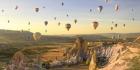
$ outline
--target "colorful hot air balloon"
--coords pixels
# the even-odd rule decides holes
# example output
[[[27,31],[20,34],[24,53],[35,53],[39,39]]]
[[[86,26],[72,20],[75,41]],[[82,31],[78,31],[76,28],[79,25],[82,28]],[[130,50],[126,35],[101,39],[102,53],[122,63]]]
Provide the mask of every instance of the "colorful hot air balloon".
[[[46,21],[44,23],[46,27],[48,25],[48,21]]]
[[[70,27],[71,29],[71,23],[70,25],[69,23],[65,25],[66,28],[69,32]]]
[[[39,12],[39,8],[35,8],[35,12]]]
[[[41,33],[37,32],[35,33],[33,33],[33,38],[36,42],[36,40],[40,40],[41,36]]]
[[[97,10],[100,12],[102,12],[103,8],[103,6],[98,6]]]
[[[96,30],[99,24],[98,22],[94,21],[93,24],[94,29]]]
[[[77,23],[77,19],[75,19],[74,21],[75,25]]]

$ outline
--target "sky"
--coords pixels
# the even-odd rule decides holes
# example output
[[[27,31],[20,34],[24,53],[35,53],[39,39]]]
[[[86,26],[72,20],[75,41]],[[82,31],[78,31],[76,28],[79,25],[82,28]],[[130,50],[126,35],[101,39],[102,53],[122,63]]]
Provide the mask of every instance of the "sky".
[[[131,33],[140,32],[140,27],[139,29],[140,23],[140,13],[139,15],[140,9],[140,0],[110,0],[110,2],[106,3],[105,0],[0,0],[0,29],[17,30],[26,30],[30,29],[30,31],[34,33],[36,32],[40,32],[43,34],[48,35],[52,35],[71,34],[88,34],[107,33]],[[99,25],[96,30],[93,27],[93,22],[96,21],[100,24]],[[71,25],[71,27],[69,31],[65,28],[65,25],[68,23],[72,24]],[[119,7],[119,11],[115,11],[114,7],[117,3],[118,4],[120,8]],[[102,12],[100,12],[97,10],[98,6],[103,6],[103,8]],[[48,25],[46,26],[44,25],[44,21],[48,21]],[[39,12],[35,12],[35,8],[39,8]],[[75,25],[74,20],[75,18],[78,21]],[[115,29],[114,24],[118,24],[118,27],[116,28]],[[19,9],[15,10],[15,8],[17,5]],[[62,23],[60,24],[62,25],[58,26],[58,22]],[[126,27],[123,27],[123,24],[126,24]],[[64,6],[61,5],[62,1],[64,4]],[[109,29],[113,26],[113,30]],[[28,25],[29,21],[32,24]],[[8,24],[8,19],[11,22],[9,23]],[[90,9],[92,9],[92,12],[90,12]],[[56,20],[54,20],[54,17],[56,17]],[[66,16],[68,13],[69,17]],[[135,20],[133,21],[132,19],[134,18]],[[4,10],[4,12],[1,11]],[[44,31],[47,30],[47,32]],[[111,22],[113,21],[114,23]],[[133,12],[132,10],[133,8]]]

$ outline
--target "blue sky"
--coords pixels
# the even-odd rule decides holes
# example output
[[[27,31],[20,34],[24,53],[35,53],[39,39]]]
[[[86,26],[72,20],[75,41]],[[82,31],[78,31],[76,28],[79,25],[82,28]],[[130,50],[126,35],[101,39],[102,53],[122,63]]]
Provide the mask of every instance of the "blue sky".
[[[19,30],[26,30],[30,29],[31,32],[41,32],[42,34],[48,34],[52,35],[57,34],[85,34],[104,33],[117,33],[125,33],[136,32],[140,32],[139,25],[140,27],[140,16],[139,11],[140,13],[140,8],[139,6],[140,0],[111,0],[111,2],[107,3],[106,4],[105,0],[0,0],[0,10],[4,9],[4,13],[0,12],[0,29]],[[93,21],[97,21],[99,22],[99,26],[96,31],[93,29],[92,24]],[[115,25],[116,22],[118,24],[118,28],[114,28],[111,32],[110,27],[114,25],[111,23],[113,20]],[[69,23],[72,25],[70,31],[67,31],[64,24]],[[120,7],[119,12],[115,12],[114,8],[115,4],[119,4]],[[98,10],[97,12],[97,7],[99,6],[101,5],[103,6],[103,10],[100,14]],[[46,19],[49,23],[48,26],[44,26],[44,22]],[[40,10],[37,14],[35,11],[34,8],[39,8]],[[78,23],[76,24],[73,23],[74,19],[78,19]],[[58,22],[62,22],[61,26],[57,26]],[[18,8],[19,6],[18,10],[14,10],[17,4]],[[123,28],[122,24],[126,24],[126,26],[127,27]],[[64,2],[64,6],[61,6],[61,3]],[[57,20],[52,19],[57,16]],[[29,27],[28,22],[31,22],[31,24]],[[69,17],[66,17],[66,14],[69,14]],[[132,21],[132,18],[135,18],[135,21]],[[7,20],[10,20],[10,23],[7,23]],[[89,12],[90,9],[92,9],[92,12]],[[44,6],[47,8],[42,8]],[[47,28],[47,33],[45,31]],[[134,9],[134,11],[131,10]]]

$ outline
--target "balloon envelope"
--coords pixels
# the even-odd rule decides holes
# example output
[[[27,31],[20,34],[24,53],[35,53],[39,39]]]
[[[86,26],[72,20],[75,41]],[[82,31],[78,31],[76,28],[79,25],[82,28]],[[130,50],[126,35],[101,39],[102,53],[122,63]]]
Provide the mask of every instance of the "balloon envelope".
[[[35,8],[35,11],[38,12],[39,12],[39,8]]]
[[[98,6],[97,10],[100,12],[102,12],[103,8],[103,6]]]
[[[93,24],[94,29],[96,30],[99,24],[98,22],[94,21]]]
[[[48,25],[48,21],[46,21],[44,23],[46,27]]]
[[[41,33],[37,32],[33,34],[33,39],[35,40],[39,40],[41,37]]]
[[[69,23],[65,25],[66,28],[69,32],[70,27],[71,29],[71,23],[70,25]]]

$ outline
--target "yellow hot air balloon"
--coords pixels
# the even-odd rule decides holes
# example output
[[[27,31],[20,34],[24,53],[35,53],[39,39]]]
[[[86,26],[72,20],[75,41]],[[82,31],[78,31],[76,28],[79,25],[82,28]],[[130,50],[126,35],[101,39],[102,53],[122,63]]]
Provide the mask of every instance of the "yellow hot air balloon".
[[[66,28],[69,32],[70,27],[71,29],[71,23],[70,25],[69,23],[65,25]]]
[[[36,40],[40,40],[41,36],[41,33],[37,32],[35,33],[33,33],[33,38],[36,42]]]
[[[93,24],[94,29],[96,30],[99,24],[98,22],[94,21]]]

